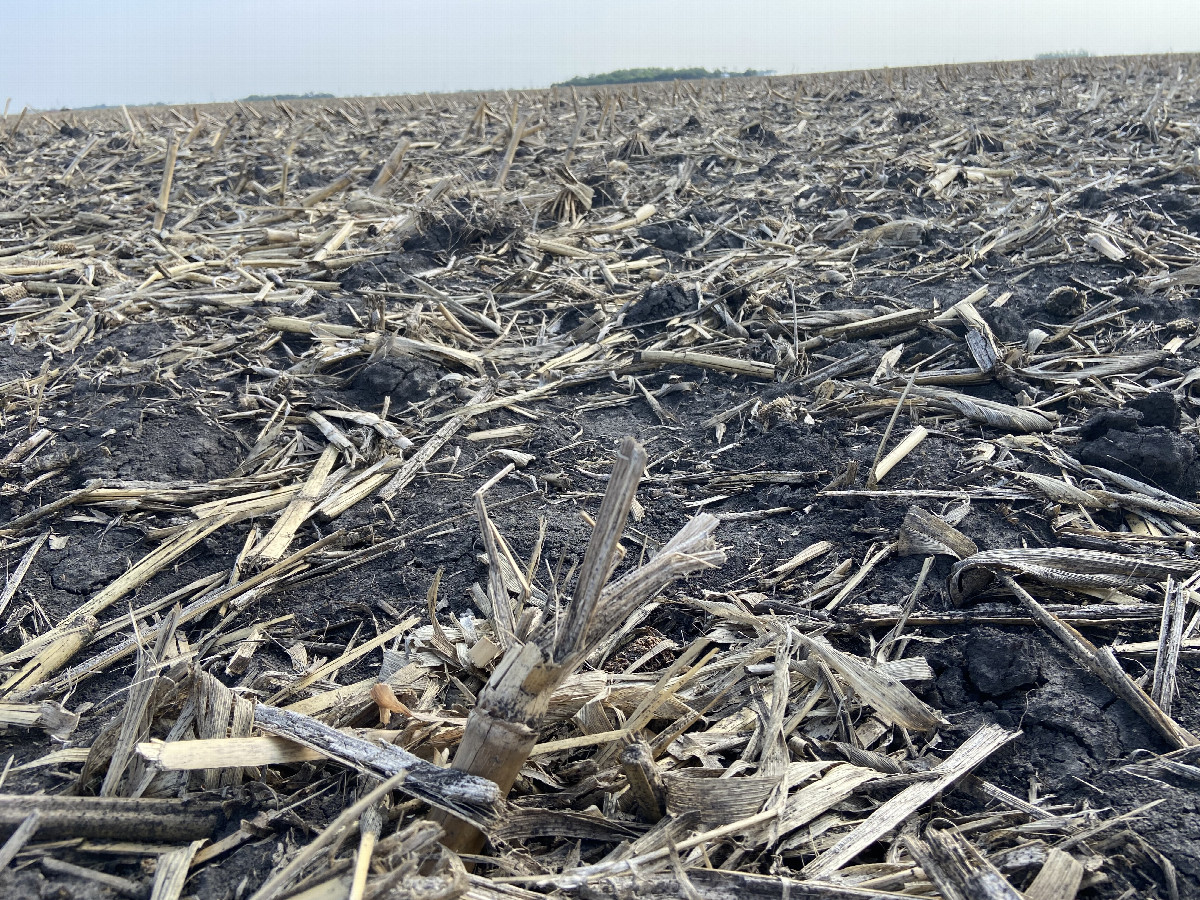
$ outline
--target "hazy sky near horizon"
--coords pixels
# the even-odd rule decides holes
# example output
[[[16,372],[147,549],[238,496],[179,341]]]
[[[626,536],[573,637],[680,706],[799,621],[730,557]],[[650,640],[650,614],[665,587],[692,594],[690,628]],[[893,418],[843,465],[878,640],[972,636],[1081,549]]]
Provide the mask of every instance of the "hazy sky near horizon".
[[[1040,52],[1083,50],[1099,55],[1200,50],[1200,7],[1195,0],[986,0],[553,0],[338,0],[194,0],[190,3],[137,0],[0,0],[0,103],[11,96],[13,108],[224,101],[252,94],[323,92],[351,95],[542,87],[578,75],[641,66],[772,69],[784,73],[1033,57]]]

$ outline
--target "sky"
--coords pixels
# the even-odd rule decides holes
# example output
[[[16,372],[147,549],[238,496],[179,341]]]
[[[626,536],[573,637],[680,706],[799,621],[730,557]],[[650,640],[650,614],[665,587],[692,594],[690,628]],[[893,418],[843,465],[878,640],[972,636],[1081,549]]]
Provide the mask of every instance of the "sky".
[[[788,73],[1024,58],[1047,52],[1085,50],[1095,55],[1200,51],[1200,4],[1193,0],[777,0],[395,0],[190,0],[0,0],[0,105],[11,97],[12,109],[225,101],[253,94],[324,92],[341,96],[543,87],[574,76],[640,66],[768,69]]]

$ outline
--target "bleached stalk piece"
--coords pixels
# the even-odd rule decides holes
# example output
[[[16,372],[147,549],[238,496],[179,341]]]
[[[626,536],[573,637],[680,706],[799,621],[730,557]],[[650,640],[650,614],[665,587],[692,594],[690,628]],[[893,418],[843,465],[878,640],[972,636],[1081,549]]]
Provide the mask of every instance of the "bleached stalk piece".
[[[635,355],[637,360],[652,365],[689,365],[730,374],[738,374],[765,380],[773,380],[775,375],[775,367],[771,364],[725,357],[701,352],[682,350],[644,350]]]
[[[951,830],[937,831],[930,829],[923,840],[912,838],[903,841],[906,847],[947,900],[1022,900],[1022,896],[987,859],[983,857],[961,836]]]
[[[1010,732],[997,726],[988,725],[979,729],[947,759],[932,770],[939,776],[934,780],[914,783],[876,809],[871,815],[847,835],[805,867],[804,874],[815,879],[830,875],[847,864],[864,849],[881,838],[918,809],[951,786],[1005,744],[1019,736],[1021,732]]]
[[[180,145],[178,137],[174,137],[167,150],[162,181],[156,207],[156,212],[153,224],[153,230],[157,232],[162,230],[167,212],[175,165]]]
[[[205,841],[197,840],[186,846],[159,855],[150,900],[178,900],[183,891],[193,857]]]
[[[322,494],[326,482],[339,453],[339,448],[331,444],[322,452],[300,492],[296,495],[265,537],[249,554],[250,564],[261,566],[273,564],[283,557],[301,525],[306,521]]]
[[[1085,871],[1083,864],[1067,853],[1056,848],[1051,848],[1048,852],[1047,858],[1038,874],[1024,892],[1026,900],[1074,900],[1080,886]]]
[[[389,156],[369,189],[369,193],[374,196],[382,196],[387,186],[396,174],[411,143],[410,139],[406,137],[400,141]]]
[[[891,451],[878,463],[872,474],[872,487],[880,481],[897,465],[906,457],[928,436],[929,432],[924,426],[918,425]]]
[[[50,532],[45,532],[36,538],[26,550],[16,568],[9,576],[2,591],[0,591],[0,616],[4,613],[23,580],[37,554],[50,536]]]
[[[1150,697],[1169,717],[1177,690],[1176,683],[1176,673],[1181,649],[1187,599],[1189,592],[1186,585],[1182,587],[1169,580],[1166,589]]]
[[[774,584],[780,582],[800,567],[832,550],[834,545],[828,541],[820,541],[810,545],[787,561],[779,565],[769,573],[768,584]]]
[[[495,392],[495,384],[490,382],[475,394],[461,410],[441,427],[401,468],[379,492],[380,499],[384,501],[389,500],[406,487],[432,458],[469,419],[483,411],[481,408]]]
[[[503,188],[504,183],[520,142],[524,134],[529,118],[527,114],[519,119],[512,128],[511,136],[494,184],[494,188],[499,189]]]

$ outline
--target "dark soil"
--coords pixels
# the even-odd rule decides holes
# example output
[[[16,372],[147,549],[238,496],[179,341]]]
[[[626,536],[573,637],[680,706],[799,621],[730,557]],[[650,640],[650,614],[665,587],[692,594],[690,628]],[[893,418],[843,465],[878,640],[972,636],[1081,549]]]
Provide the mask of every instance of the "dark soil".
[[[416,403],[427,400],[436,387],[436,382],[442,373],[431,365],[412,358],[392,357],[370,363],[362,368],[352,382],[353,389],[357,392],[359,401],[364,408],[376,405],[387,395],[397,404]]]
[[[660,326],[674,317],[694,309],[696,299],[688,297],[687,293],[681,285],[674,282],[649,287],[626,311],[624,319],[626,324],[638,330],[649,331],[655,326]]]
[[[659,249],[682,254],[701,241],[701,235],[686,224],[680,223],[668,223],[666,224],[645,226],[639,229],[638,234],[640,238]]]
[[[1106,468],[1143,481],[1183,497],[1190,497],[1195,494],[1200,475],[1196,462],[1196,445],[1193,439],[1178,434],[1161,425],[1143,428],[1139,424],[1140,415],[1134,410],[1124,411],[1105,411],[1102,422],[1092,418],[1085,425],[1081,435],[1086,439],[1075,448],[1075,455],[1081,462]]]

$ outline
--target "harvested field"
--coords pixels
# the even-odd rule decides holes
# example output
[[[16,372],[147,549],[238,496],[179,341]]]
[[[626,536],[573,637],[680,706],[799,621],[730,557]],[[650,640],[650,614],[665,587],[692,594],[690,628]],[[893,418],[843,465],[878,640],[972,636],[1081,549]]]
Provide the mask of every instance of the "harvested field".
[[[803,897],[1090,898],[1199,896],[1200,651],[1200,153],[1195,56],[1070,60],[614,88],[8,115],[0,129],[0,836],[4,896],[268,898]]]

